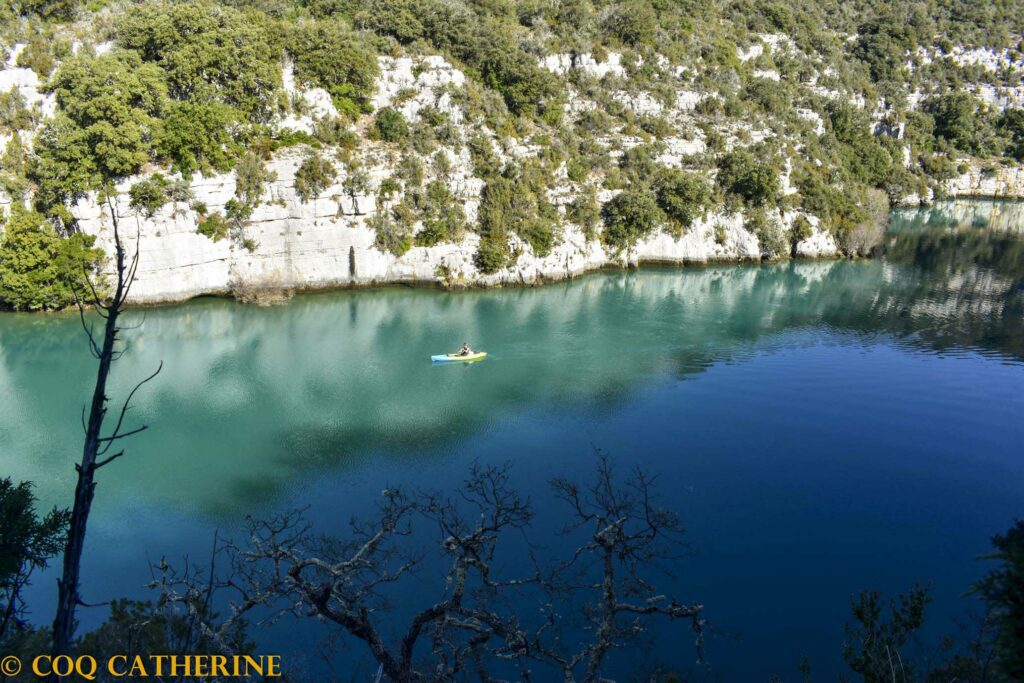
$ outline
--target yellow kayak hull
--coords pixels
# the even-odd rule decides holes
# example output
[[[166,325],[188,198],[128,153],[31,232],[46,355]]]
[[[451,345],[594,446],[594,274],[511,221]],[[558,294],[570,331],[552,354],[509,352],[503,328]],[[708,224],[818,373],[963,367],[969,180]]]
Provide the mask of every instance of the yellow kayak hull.
[[[469,355],[449,354],[437,355],[431,356],[432,362],[437,363],[470,362],[473,362],[481,360],[487,356],[487,352],[478,352]]]

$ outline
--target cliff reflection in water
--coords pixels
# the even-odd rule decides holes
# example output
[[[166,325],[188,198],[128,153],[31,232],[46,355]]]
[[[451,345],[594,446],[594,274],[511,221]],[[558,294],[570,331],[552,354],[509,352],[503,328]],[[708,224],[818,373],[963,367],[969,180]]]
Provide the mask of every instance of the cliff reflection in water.
[[[986,201],[959,201],[941,204],[936,208],[898,214],[890,227],[884,252],[888,262],[909,267],[904,277],[908,282],[904,301],[881,301],[874,314],[883,319],[894,310],[896,315],[887,321],[894,333],[906,337],[917,338],[939,351],[971,350],[987,354],[999,354],[1017,362],[1024,360],[1024,204],[1008,204]]]
[[[352,467],[377,453],[395,457],[463,439],[517,411],[568,405],[582,409],[613,406],[654,376],[695,374],[710,366],[794,343],[786,331],[811,330],[838,343],[869,344],[880,337],[895,338],[908,349],[947,353],[977,352],[1015,362],[1024,360],[1024,243],[1019,230],[979,228],[976,207],[965,222],[953,210],[904,213],[895,218],[881,260],[855,262],[800,262],[761,266],[719,266],[600,274],[545,288],[454,293],[399,288],[303,296],[282,307],[259,308],[218,300],[201,300],[177,307],[132,312],[130,317],[147,319],[117,369],[115,396],[163,359],[166,371],[139,398],[135,418],[156,425],[130,444],[137,464],[110,469],[104,480],[105,498],[136,495],[232,517],[259,504],[271,505],[281,486],[303,473],[323,468]],[[45,503],[61,501],[71,485],[72,461],[80,446],[79,411],[95,371],[76,317],[2,316],[0,330],[0,469],[18,479],[34,480]],[[464,339],[492,353],[487,362],[470,367],[431,368],[428,355],[457,347]]]

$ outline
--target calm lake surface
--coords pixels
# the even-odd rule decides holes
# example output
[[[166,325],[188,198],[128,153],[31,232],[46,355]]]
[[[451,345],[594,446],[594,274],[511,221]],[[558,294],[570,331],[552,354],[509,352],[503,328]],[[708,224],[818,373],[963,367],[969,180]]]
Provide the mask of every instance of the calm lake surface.
[[[514,462],[513,479],[536,503],[539,536],[556,524],[560,511],[545,483],[555,475],[587,476],[597,447],[611,454],[623,472],[636,463],[661,475],[662,490],[686,521],[691,552],[664,590],[702,604],[718,630],[707,655],[721,680],[795,679],[800,656],[807,655],[816,680],[834,680],[842,668],[843,627],[851,595],[868,588],[894,593],[920,582],[933,585],[928,636],[956,632],[952,620],[978,606],[962,595],[987,567],[975,559],[1024,509],[1024,229],[1017,206],[978,202],[898,215],[892,223],[884,258],[857,262],[806,262],[602,273],[537,289],[452,293],[398,288],[301,296],[284,306],[263,309],[216,299],[147,311],[114,375],[114,397],[164,361],[164,372],[139,394],[133,418],[153,427],[129,442],[129,456],[103,471],[90,524],[83,581],[86,601],[147,595],[148,559],[207,559],[214,532],[238,536],[245,519],[305,506],[324,531],[343,530],[351,514],[367,513],[387,485],[449,489],[462,480],[471,461]],[[33,481],[44,505],[69,505],[81,443],[80,412],[96,373],[76,316],[4,315],[0,317],[0,474]],[[312,668],[309,624],[260,632],[263,652],[282,652],[285,663]],[[663,627],[650,657],[686,670],[693,664],[692,638],[684,626]],[[456,348],[464,339],[491,353],[485,363],[432,368],[428,356]],[[52,572],[37,578],[28,598],[39,622],[49,621],[56,593]],[[339,653],[335,666],[370,681],[363,647]],[[405,595],[412,606],[435,601],[442,588],[434,582]],[[106,616],[94,609],[84,616],[86,626]]]

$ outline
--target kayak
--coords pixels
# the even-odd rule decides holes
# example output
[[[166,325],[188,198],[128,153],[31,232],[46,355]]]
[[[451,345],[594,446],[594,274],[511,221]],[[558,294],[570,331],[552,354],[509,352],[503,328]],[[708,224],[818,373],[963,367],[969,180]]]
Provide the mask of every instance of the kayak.
[[[476,352],[470,355],[448,354],[431,356],[431,361],[435,363],[472,362],[482,360],[487,356],[487,352]]]

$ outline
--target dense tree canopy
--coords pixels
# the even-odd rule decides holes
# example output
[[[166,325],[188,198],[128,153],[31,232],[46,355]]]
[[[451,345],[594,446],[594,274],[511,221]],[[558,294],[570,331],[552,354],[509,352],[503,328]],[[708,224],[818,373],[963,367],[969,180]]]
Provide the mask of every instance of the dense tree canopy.
[[[138,55],[130,52],[117,52],[97,57],[76,57],[62,65],[52,79],[50,86],[71,127],[59,131],[55,144],[82,147],[96,175],[95,183],[104,178],[122,177],[136,172],[150,157],[155,139],[159,136],[167,100],[167,86],[160,68],[142,62]]]
[[[93,247],[94,237],[78,234],[62,239],[43,215],[16,208],[4,226],[3,240],[0,244],[0,307],[17,310],[37,310],[65,308],[72,305],[87,292],[86,276],[94,276],[103,255],[102,251]]]
[[[276,90],[281,84],[280,58],[282,53],[279,35],[266,15],[257,11],[243,11],[210,2],[189,2],[166,4],[144,4],[121,14],[117,26],[117,43],[123,47],[137,52],[146,63],[159,66],[165,72],[168,92],[176,99],[202,103],[222,102],[235,108],[254,121],[267,122],[275,112]]]
[[[339,111],[353,118],[370,110],[369,99],[374,90],[378,67],[375,51],[349,27],[340,21],[324,20],[304,22],[289,32],[288,51],[294,63],[296,77],[303,83],[324,88],[330,93]]]

